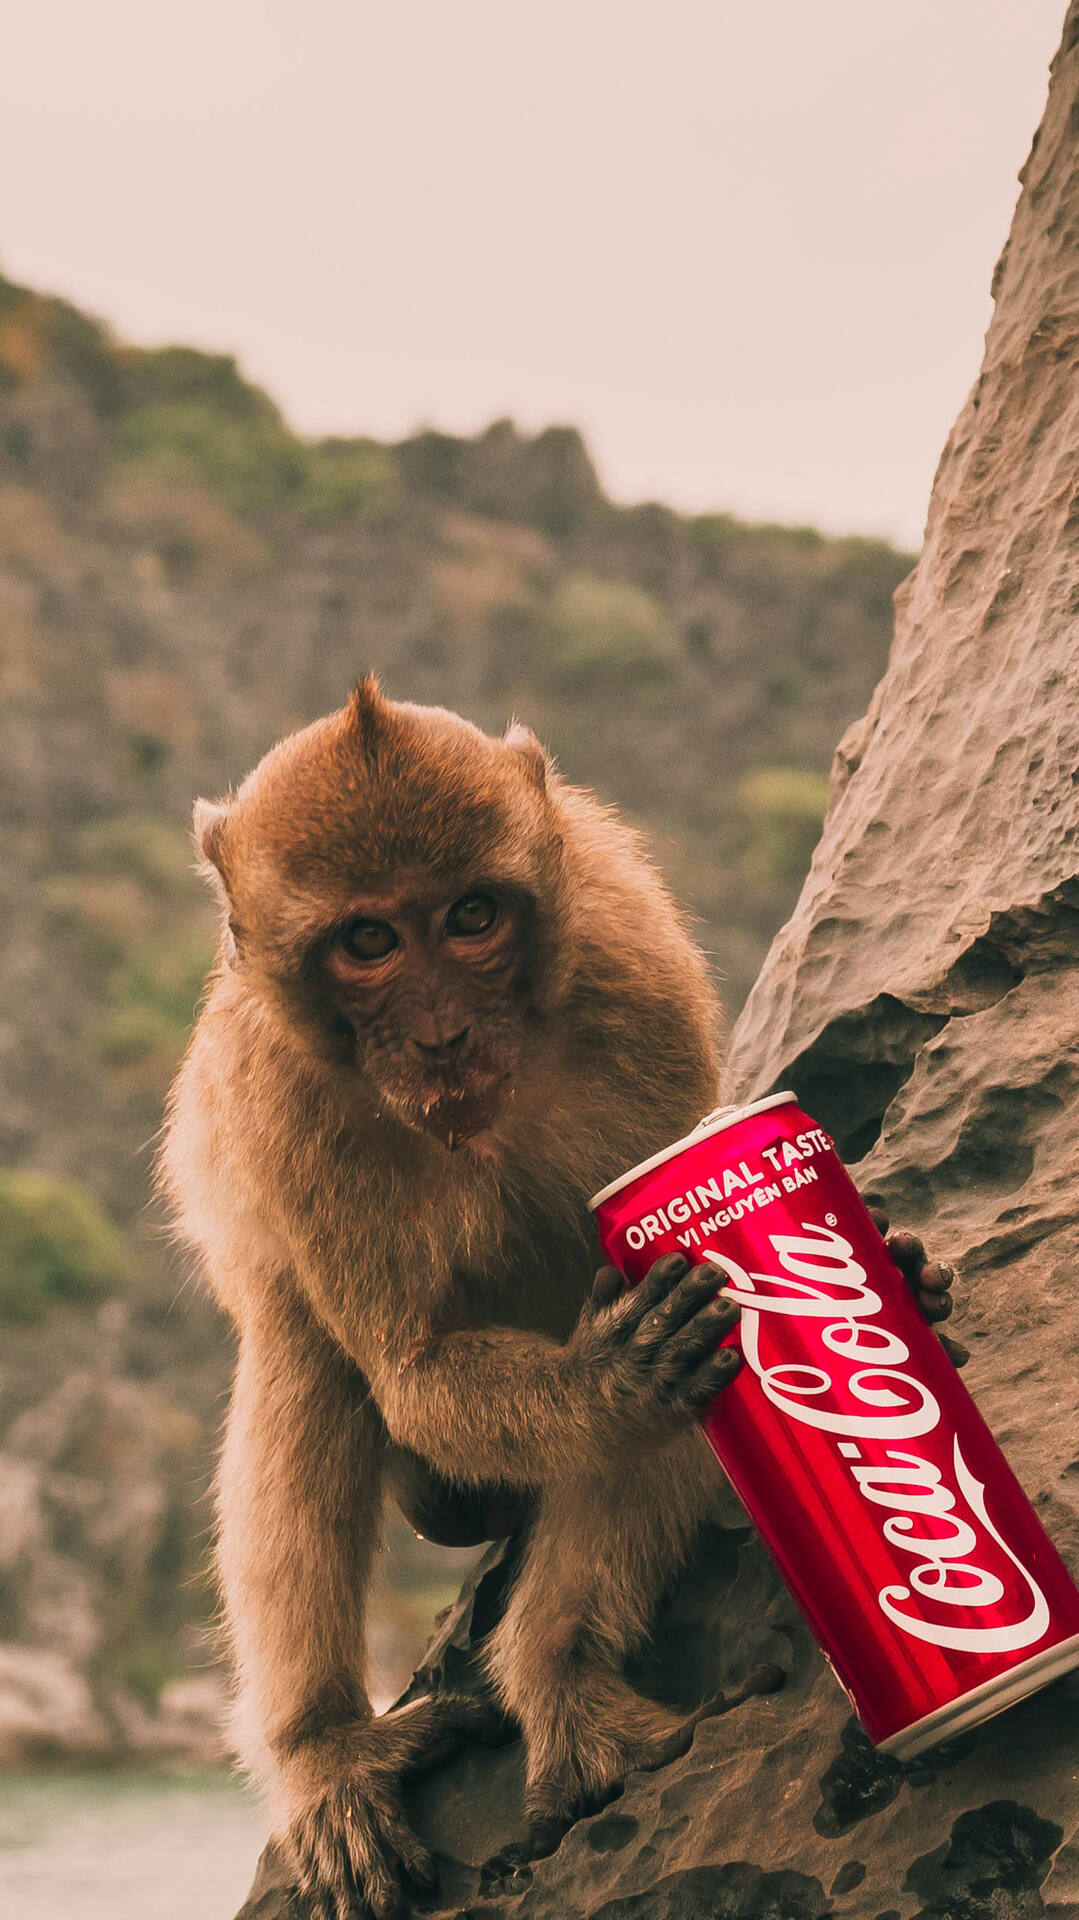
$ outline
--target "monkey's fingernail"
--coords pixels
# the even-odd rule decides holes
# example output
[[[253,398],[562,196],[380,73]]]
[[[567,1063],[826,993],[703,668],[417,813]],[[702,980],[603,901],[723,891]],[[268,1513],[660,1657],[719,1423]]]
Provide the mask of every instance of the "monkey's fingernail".
[[[925,1264],[925,1251],[922,1241],[914,1232],[908,1229],[899,1229],[889,1236],[888,1248],[893,1258],[904,1265]]]

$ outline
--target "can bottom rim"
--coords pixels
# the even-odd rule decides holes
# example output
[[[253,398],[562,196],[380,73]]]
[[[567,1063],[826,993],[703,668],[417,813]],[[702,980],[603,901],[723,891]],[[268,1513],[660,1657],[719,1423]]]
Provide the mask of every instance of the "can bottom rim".
[[[878,1751],[891,1754],[901,1760],[909,1760],[959,1732],[990,1718],[1079,1666],[1079,1635],[1075,1635],[980,1685],[876,1744]]]

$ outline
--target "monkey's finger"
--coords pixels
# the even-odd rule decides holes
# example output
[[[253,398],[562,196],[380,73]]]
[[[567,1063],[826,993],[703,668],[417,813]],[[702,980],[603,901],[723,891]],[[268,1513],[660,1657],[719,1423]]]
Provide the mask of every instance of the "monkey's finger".
[[[524,1850],[525,1858],[529,1860],[546,1857],[556,1851],[563,1837],[573,1823],[571,1818],[561,1813],[534,1817],[530,1822]]]
[[[396,1852],[386,1838],[384,1814],[373,1817],[367,1809],[361,1811],[354,1802],[345,1807],[346,1837],[338,1879],[340,1912],[351,1920],[370,1914],[377,1920],[404,1920],[407,1908],[398,1877]]]
[[[637,1344],[642,1352],[653,1353],[716,1297],[718,1276],[715,1268],[710,1265],[695,1267],[673,1286],[667,1296],[653,1307],[640,1321],[637,1336]]]
[[[953,1309],[952,1295],[918,1291],[917,1297],[920,1308],[925,1317],[932,1323],[942,1322],[951,1316]]]
[[[948,1292],[955,1283],[957,1278],[955,1267],[937,1260],[931,1260],[924,1265],[917,1277],[918,1291],[927,1290],[933,1293],[942,1294]]]
[[[685,1255],[679,1252],[669,1254],[654,1262],[642,1281],[628,1293],[627,1301],[632,1317],[638,1320],[665,1298],[688,1271],[689,1263]]]
[[[301,1827],[293,1832],[293,1847],[298,1866],[298,1880],[301,1891],[314,1902],[321,1902],[327,1909],[327,1920],[335,1920],[328,1908],[336,1905],[336,1891],[342,1884],[342,1848],[318,1808],[306,1817]]]
[[[363,1904],[375,1920],[406,1920],[408,1908],[396,1871],[396,1861],[392,1866],[381,1846],[372,1846],[369,1850],[362,1874],[356,1875],[362,1889],[360,1897]]]
[[[926,1263],[926,1255],[924,1245],[920,1238],[910,1230],[899,1229],[889,1235],[886,1241],[887,1252],[908,1282],[914,1283]]]
[[[351,1873],[343,1872],[340,1859],[331,1865],[327,1862],[325,1871],[305,1868],[300,1879],[300,1889],[306,1900],[310,1920],[351,1920],[355,1912],[355,1886]]]
[[[385,1835],[403,1870],[416,1886],[425,1891],[432,1891],[438,1886],[439,1874],[435,1857],[414,1832],[403,1815],[395,1810],[389,1810],[383,1813],[382,1824]]]
[[[683,1329],[666,1341],[656,1357],[654,1364],[657,1381],[670,1384],[673,1388],[682,1377],[693,1370],[716,1349],[740,1318],[741,1309],[734,1303],[724,1300],[709,1305],[695,1316]]]
[[[887,1235],[889,1224],[889,1218],[887,1210],[880,1196],[874,1193],[868,1193],[860,1196],[876,1227],[883,1237]]]
[[[708,1303],[677,1333],[666,1342],[663,1354],[677,1365],[682,1365],[702,1358],[717,1348],[739,1322],[742,1310],[738,1303],[725,1299],[719,1299]]]
[[[695,1409],[705,1406],[736,1377],[742,1366],[742,1356],[736,1348],[723,1348],[694,1373],[683,1385],[677,1397],[684,1406]]]
[[[644,1320],[655,1313],[687,1270],[689,1264],[684,1255],[675,1252],[654,1263],[642,1281],[631,1288],[614,1303],[610,1323],[611,1330],[616,1338],[626,1340],[634,1336]]]
[[[625,1282],[623,1274],[614,1266],[603,1266],[596,1273],[588,1302],[590,1312],[594,1315],[614,1304],[621,1296],[625,1290]]]
[[[970,1350],[947,1334],[941,1333],[937,1335],[945,1352],[957,1369],[961,1369],[970,1358]]]
[[[654,1742],[647,1751],[635,1764],[634,1771],[651,1772],[656,1771],[687,1752],[692,1744],[699,1715],[691,1715],[678,1727]]]

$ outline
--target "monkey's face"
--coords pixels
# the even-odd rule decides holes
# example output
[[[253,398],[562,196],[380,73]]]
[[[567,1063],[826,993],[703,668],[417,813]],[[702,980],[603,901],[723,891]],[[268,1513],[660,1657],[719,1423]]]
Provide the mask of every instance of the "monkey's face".
[[[215,875],[225,919],[224,956],[241,981],[338,1071],[345,1099],[376,1107],[454,1147],[491,1130],[528,1066],[525,1056],[566,975],[561,834],[547,794],[548,765],[538,741],[518,727],[497,741],[451,713],[388,703],[370,680],[357,689],[348,707],[272,748],[229,805],[198,804],[195,829],[202,854]]]
[[[323,947],[321,965],[328,1002],[353,1039],[356,1066],[384,1105],[409,1126],[431,1133],[451,1150],[489,1129],[510,1097],[526,1027],[527,970],[523,962],[532,905],[519,890],[482,876],[446,886],[409,877],[391,890],[355,899]]]

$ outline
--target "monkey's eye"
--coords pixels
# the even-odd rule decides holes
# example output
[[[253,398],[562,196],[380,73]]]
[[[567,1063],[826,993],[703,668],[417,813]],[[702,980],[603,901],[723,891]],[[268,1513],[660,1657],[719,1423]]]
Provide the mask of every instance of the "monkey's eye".
[[[361,919],[356,919],[346,924],[338,936],[339,944],[350,957],[362,961],[377,961],[386,957],[398,944],[398,936],[392,927],[385,923]]]
[[[481,894],[472,894],[461,898],[449,910],[445,923],[447,933],[453,936],[475,936],[484,934],[492,928],[498,916],[499,910],[497,902],[489,896]]]

